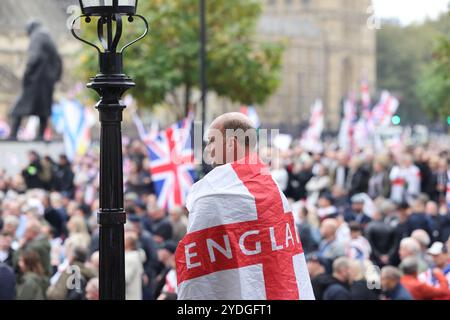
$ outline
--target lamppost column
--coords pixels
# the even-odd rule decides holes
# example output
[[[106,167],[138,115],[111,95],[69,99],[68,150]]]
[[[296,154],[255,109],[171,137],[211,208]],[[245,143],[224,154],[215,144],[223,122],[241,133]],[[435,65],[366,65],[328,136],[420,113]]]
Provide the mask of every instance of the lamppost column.
[[[121,130],[122,114],[125,107],[120,100],[125,91],[135,85],[130,78],[122,74],[122,53],[100,53],[100,74],[90,80],[88,87],[97,91],[101,98],[95,107],[99,112],[101,126],[100,145],[100,186],[99,194],[100,208],[98,213],[100,260],[99,272],[100,300],[125,300],[125,272],[124,249],[124,225],[126,221],[126,214],[124,210],[123,188],[122,134]]]

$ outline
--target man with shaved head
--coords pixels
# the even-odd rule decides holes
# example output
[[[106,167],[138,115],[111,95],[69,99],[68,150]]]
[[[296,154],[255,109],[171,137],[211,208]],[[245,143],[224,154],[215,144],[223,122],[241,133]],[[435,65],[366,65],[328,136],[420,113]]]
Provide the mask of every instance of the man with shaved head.
[[[206,149],[206,155],[214,167],[242,159],[256,148],[256,131],[248,117],[241,113],[235,113],[228,113],[220,116],[213,121],[210,127],[208,135],[208,143]]]
[[[178,299],[209,300],[283,300],[314,299],[308,271],[301,244],[288,201],[270,174],[270,170],[260,159],[255,151],[257,142],[256,131],[248,117],[240,113],[227,113],[214,120],[209,129],[205,157],[214,169],[192,187],[188,196],[186,206],[189,212],[187,234],[179,243],[176,253]]]

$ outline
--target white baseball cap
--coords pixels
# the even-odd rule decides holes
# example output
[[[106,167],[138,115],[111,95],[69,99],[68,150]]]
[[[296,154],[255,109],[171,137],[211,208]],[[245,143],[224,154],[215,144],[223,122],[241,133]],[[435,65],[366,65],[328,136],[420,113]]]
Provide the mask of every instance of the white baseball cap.
[[[433,245],[426,251],[431,255],[437,255],[448,252],[447,251],[447,249],[445,246],[442,242],[434,242]]]

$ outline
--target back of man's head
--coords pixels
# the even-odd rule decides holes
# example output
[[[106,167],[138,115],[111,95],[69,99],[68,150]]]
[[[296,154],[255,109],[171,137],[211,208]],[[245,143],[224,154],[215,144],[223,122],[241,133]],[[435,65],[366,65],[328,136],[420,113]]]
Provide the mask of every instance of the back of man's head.
[[[418,271],[418,265],[419,263],[417,257],[408,257],[404,259],[400,265],[400,268],[405,275],[413,275],[411,276],[417,275]]]
[[[342,256],[344,257],[340,257],[335,260],[332,265],[333,272],[333,276],[338,277],[339,277],[344,274],[347,274],[350,267],[350,259],[346,257]]]
[[[381,276],[384,277],[394,280],[397,282],[399,282],[402,275],[400,270],[398,268],[391,266],[386,266],[382,268],[381,272]]]
[[[239,143],[244,145],[250,149],[254,149],[256,145],[256,130],[253,125],[251,121],[248,117],[241,113],[237,112],[233,112],[231,113],[227,113],[220,116],[214,120],[214,124],[216,122],[224,135],[224,139],[229,133],[237,137]]]

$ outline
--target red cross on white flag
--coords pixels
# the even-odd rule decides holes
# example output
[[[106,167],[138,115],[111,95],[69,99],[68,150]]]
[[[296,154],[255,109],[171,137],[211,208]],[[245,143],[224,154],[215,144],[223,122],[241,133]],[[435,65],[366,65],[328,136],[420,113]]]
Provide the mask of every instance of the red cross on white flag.
[[[245,163],[233,163],[218,167],[193,186],[187,202],[189,213],[188,234],[179,244],[176,254],[178,293],[178,299],[202,299],[237,300],[244,299],[259,300],[263,299],[282,300],[314,299],[313,293],[300,239],[297,232],[293,216],[287,200],[268,172],[267,167],[254,156],[245,159]]]

